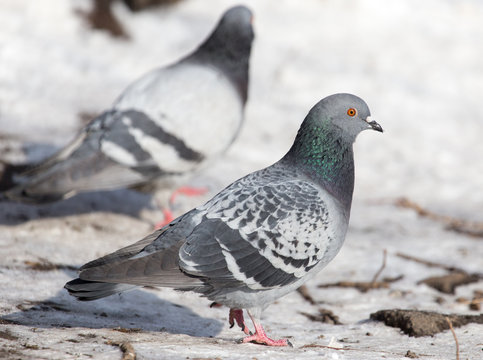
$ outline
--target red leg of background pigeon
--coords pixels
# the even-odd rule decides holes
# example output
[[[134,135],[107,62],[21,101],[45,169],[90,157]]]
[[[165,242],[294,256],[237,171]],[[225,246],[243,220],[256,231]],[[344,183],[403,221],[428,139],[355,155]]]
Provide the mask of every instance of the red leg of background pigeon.
[[[172,211],[168,208],[163,208],[162,210],[164,218],[163,219],[163,220],[155,224],[155,229],[159,229],[165,226],[175,219],[174,218]]]
[[[193,196],[199,196],[204,194],[208,191],[208,187],[198,188],[186,186],[182,186],[175,190],[172,194],[169,200],[169,205],[173,205],[178,195]]]
[[[254,325],[255,329],[255,334],[244,338],[242,341],[243,343],[252,342],[263,344],[269,346],[293,346],[289,341],[285,339],[277,340],[270,339],[266,334],[262,326],[259,322],[255,320],[253,316],[248,312],[249,315]]]
[[[235,321],[245,334],[249,334],[250,333],[247,326],[246,326],[244,321],[243,310],[239,309],[230,309],[229,314],[229,322],[231,329],[234,325]]]
[[[163,210],[164,219],[161,221],[155,224],[155,229],[159,229],[165,226],[174,220],[174,216],[170,208],[174,203],[178,195],[193,196],[199,196],[205,194],[208,190],[208,188],[198,188],[192,187],[184,186],[175,190],[171,195],[169,201],[168,208],[164,208]]]

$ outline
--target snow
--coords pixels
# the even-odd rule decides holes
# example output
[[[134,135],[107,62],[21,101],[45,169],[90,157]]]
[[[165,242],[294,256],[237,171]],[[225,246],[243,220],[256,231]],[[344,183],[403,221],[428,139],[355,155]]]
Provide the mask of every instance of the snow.
[[[42,207],[0,203],[0,329],[17,339],[11,341],[0,334],[0,357],[43,359],[120,359],[120,349],[106,342],[130,341],[140,359],[222,358],[227,359],[354,359],[403,359],[408,350],[428,359],[454,359],[456,346],[449,330],[433,337],[411,338],[393,328],[368,320],[370,312],[397,307],[452,313],[476,313],[455,298],[471,298],[473,291],[482,288],[482,282],[459,287],[455,295],[442,294],[416,282],[445,271],[400,259],[397,251],[476,272],[483,268],[483,240],[445,230],[443,225],[392,205],[393,200],[404,195],[437,213],[482,222],[483,185],[483,112],[480,100],[483,94],[483,3],[473,0],[392,0],[303,0],[247,0],[255,15],[256,40],[252,54],[250,93],[245,123],[239,138],[226,155],[192,181],[209,183],[214,192],[248,172],[271,164],[287,151],[302,120],[312,105],[328,94],[347,91],[363,97],[385,133],[364,132],[355,144],[356,182],[350,228],[346,243],[334,261],[307,285],[313,297],[341,318],[342,326],[311,322],[299,312],[317,313],[318,305],[309,305],[296,292],[279,300],[265,311],[263,321],[272,337],[289,337],[295,348],[275,349],[249,344],[235,344],[243,333],[227,324],[227,309],[211,309],[206,299],[165,289],[143,289],[89,303],[76,302],[61,287],[76,275],[73,270],[34,271],[25,262],[46,259],[56,264],[79,265],[139,239],[151,231],[153,222],[162,216],[150,197],[124,189],[101,197],[93,194]],[[151,69],[173,62],[201,42],[227,7],[240,1],[222,0],[183,0],[173,6],[133,14],[118,2],[113,10],[132,40],[115,39],[103,31],[92,31],[77,12],[89,10],[91,2],[82,0],[3,0],[0,5],[0,125],[2,160],[41,159],[72,138],[81,125],[79,113],[96,114],[108,107],[129,83]],[[354,289],[317,288],[318,284],[346,280],[370,281],[382,263],[383,248],[389,252],[383,276],[405,276],[388,288],[361,293]],[[473,324],[456,329],[462,359],[483,358],[482,325]],[[191,199],[180,202],[179,213],[203,200]],[[22,147],[24,156],[7,150],[13,145]],[[124,328],[141,329],[128,333],[118,331]]]

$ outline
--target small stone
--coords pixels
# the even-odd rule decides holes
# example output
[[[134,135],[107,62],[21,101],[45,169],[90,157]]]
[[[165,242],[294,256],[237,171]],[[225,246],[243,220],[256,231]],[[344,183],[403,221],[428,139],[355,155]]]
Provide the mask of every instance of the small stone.
[[[413,359],[418,358],[420,357],[415,353],[409,350],[408,350],[406,354],[405,353],[405,357]]]

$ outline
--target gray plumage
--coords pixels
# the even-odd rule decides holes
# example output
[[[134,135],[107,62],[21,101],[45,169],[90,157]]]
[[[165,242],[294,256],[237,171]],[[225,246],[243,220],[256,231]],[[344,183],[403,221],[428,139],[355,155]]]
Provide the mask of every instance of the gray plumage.
[[[237,6],[226,11],[210,36],[191,54],[172,65],[152,71],[129,86],[119,97],[111,108],[89,123],[71,143],[50,158],[24,172],[14,176],[14,186],[5,192],[6,196],[15,200],[27,202],[55,201],[84,191],[107,190],[124,187],[141,186],[155,182],[157,186],[169,185],[180,176],[193,172],[226,150],[238,134],[243,118],[244,107],[247,100],[249,60],[254,33],[251,24],[252,12],[243,6]]]
[[[273,301],[300,286],[332,260],[342,246],[348,226],[354,180],[354,171],[352,145],[358,133],[365,129],[382,130],[378,123],[368,121],[370,111],[362,99],[348,94],[336,94],[323,99],[313,107],[305,119],[289,152],[274,165],[248,175],[231,184],[203,205],[192,210],[139,242],[83,266],[80,270],[79,278],[66,284],[67,291],[82,300],[91,300],[99,297],[104,281],[109,292],[113,284],[167,286],[182,290],[192,290],[233,309],[247,309],[256,327],[261,311]]]

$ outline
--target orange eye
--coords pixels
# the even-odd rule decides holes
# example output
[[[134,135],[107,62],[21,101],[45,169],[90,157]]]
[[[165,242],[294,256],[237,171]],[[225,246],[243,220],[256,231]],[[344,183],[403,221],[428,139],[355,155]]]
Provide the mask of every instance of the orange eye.
[[[357,110],[353,108],[349,108],[347,111],[347,115],[352,116],[350,117],[354,117],[357,113]]]

